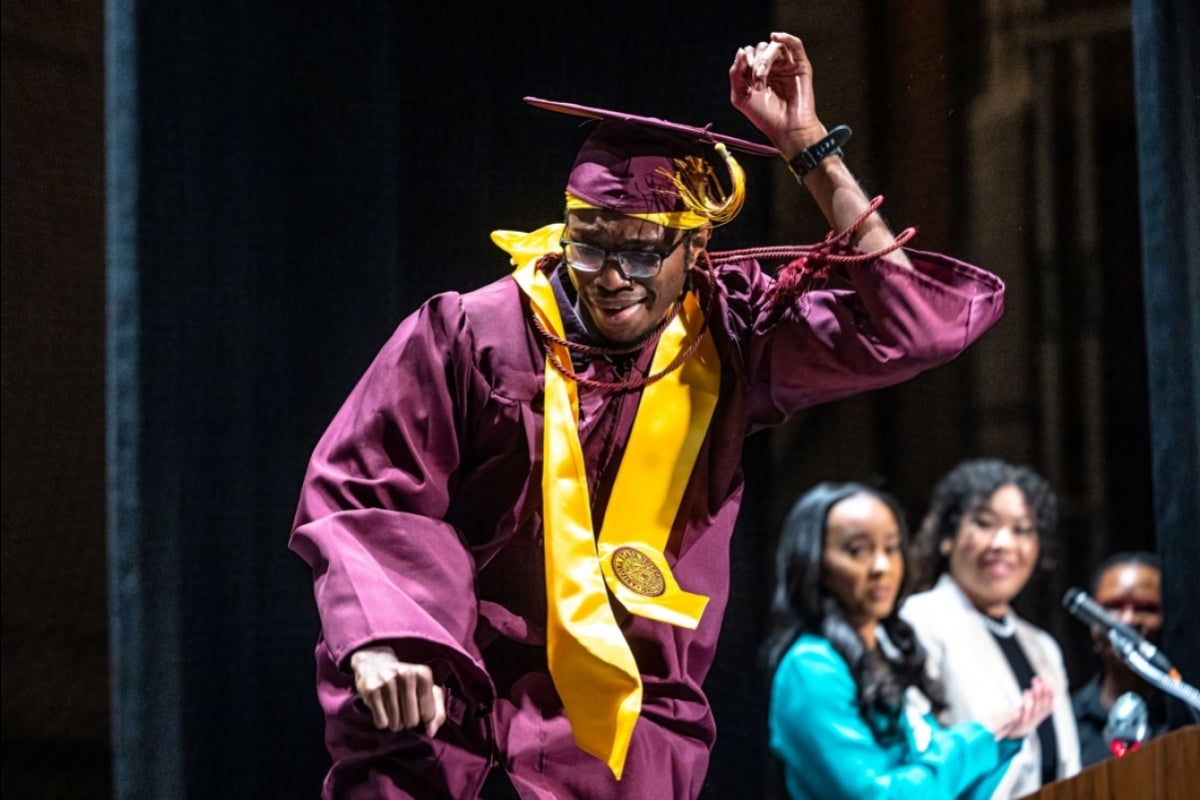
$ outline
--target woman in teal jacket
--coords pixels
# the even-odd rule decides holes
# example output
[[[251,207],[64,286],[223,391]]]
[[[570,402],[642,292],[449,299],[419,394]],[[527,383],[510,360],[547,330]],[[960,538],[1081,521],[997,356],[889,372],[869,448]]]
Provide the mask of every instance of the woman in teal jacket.
[[[771,749],[782,764],[789,797],[799,798],[986,798],[1021,745],[1021,739],[1051,712],[1053,700],[1051,685],[1038,676],[1017,705],[991,719],[941,727],[932,716],[942,705],[940,688],[926,676],[923,651],[910,627],[895,614],[904,584],[907,531],[901,510],[890,496],[864,484],[823,484],[816,486],[797,501],[786,519],[776,553],[776,584],[772,608],[773,628],[766,655],[773,675],[769,716]]]

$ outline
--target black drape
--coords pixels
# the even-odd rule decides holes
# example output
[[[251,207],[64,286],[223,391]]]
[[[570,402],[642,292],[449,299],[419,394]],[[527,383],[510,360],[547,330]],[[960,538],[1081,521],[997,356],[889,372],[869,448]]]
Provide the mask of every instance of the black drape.
[[[1200,38],[1200,11],[1191,0],[1136,0],[1132,5],[1139,136],[1138,151],[1146,338],[1147,343],[1155,517],[1158,548],[1164,564],[1163,587],[1165,611],[1162,647],[1186,680],[1195,687],[1200,679],[1200,614],[1197,610],[1196,575],[1200,573],[1200,535],[1196,534],[1200,511],[1200,63],[1195,50]],[[1171,709],[1173,726],[1194,720],[1186,706],[1175,703]]]

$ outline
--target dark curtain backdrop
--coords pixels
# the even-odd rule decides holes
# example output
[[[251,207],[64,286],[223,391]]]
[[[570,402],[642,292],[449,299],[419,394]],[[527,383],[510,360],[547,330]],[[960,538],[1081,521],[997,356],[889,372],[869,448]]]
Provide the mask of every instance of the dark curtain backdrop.
[[[921,244],[967,254],[972,168],[964,113],[985,84],[984,5],[898,0],[827,4],[774,0],[719,8],[637,2],[420,5],[381,2],[258,4],[109,0],[75,5],[6,0],[3,15],[3,336],[3,759],[4,795],[46,798],[313,798],[327,765],[310,655],[318,627],[306,565],[285,548],[306,457],[341,400],[400,319],[436,290],[472,288],[509,270],[487,233],[496,228],[531,229],[559,217],[563,178],[582,135],[575,120],[524,106],[526,94],[630,110],[757,136],[728,104],[725,75],[735,49],[779,25],[813,41],[819,104],[856,129],[849,156],[870,191],[885,191],[891,219],[921,225]],[[1167,651],[1185,675],[1200,680],[1192,577],[1197,573],[1200,270],[1195,19],[1192,0],[1134,0],[1133,37],[1118,28],[1100,51],[1105,292],[1104,366],[1108,461],[1102,476],[1109,517],[1080,504],[1077,421],[1064,419],[1067,551],[1049,589],[1031,590],[1024,612],[1065,638],[1073,679],[1087,666],[1086,633],[1057,607],[1062,585],[1080,582],[1103,551],[1154,543],[1167,560]],[[1011,283],[1011,310],[996,332],[960,362],[898,388],[813,411],[779,434],[749,440],[746,503],[734,540],[731,603],[708,686],[720,730],[704,798],[780,796],[765,745],[766,682],[754,656],[763,631],[774,528],[796,492],[822,477],[882,478],[919,515],[931,480],[955,458],[994,442],[1001,454],[1038,463],[1049,441],[1033,375],[1039,354],[1015,345],[1030,318],[1066,339],[1095,332],[1074,305],[1040,309],[1017,253],[976,253]],[[810,240],[825,229],[780,164],[746,158],[752,197],[736,224],[719,232],[717,247]],[[1060,402],[1072,410],[1091,388],[1067,363]],[[1140,232],[1146,321],[1144,342],[1132,242]],[[1025,202],[1024,215],[990,221],[1004,230],[1033,228],[1039,209]],[[1031,390],[1010,407],[980,404],[1014,382]],[[1107,6],[1101,0],[1050,3],[1045,16]],[[1130,163],[1135,88],[1137,164]],[[1032,158],[1019,167],[1036,184]]]
[[[1196,577],[1200,572],[1200,420],[1200,62],[1194,45],[1200,41],[1200,11],[1196,4],[1166,0],[1134,0],[1133,22],[1137,108],[1140,131],[1138,153],[1143,270],[1155,510],[1160,554],[1163,560],[1165,611],[1163,640],[1176,668],[1193,687],[1200,679],[1200,611],[1197,607]],[[1200,713],[1181,703],[1172,703],[1169,714],[1174,725],[1200,721]]]
[[[0,506],[0,630],[0,731],[3,735],[0,782],[5,797],[105,797],[109,795],[108,654],[105,566],[104,403],[104,121],[103,18],[100,2],[78,4],[69,14],[47,4],[5,0],[0,24],[0,135],[2,195],[0,250],[2,380],[0,462],[3,502]]]

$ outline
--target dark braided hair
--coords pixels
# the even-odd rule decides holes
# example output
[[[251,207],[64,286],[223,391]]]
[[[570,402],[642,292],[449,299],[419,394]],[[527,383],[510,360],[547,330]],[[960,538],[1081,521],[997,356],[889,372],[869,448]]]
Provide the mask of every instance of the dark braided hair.
[[[894,650],[879,646],[869,651],[858,632],[847,621],[838,601],[824,589],[820,576],[828,515],[835,504],[855,495],[868,495],[884,503],[897,519],[903,554],[908,535],[904,514],[895,499],[883,491],[858,483],[819,483],[797,501],[786,518],[777,547],[775,585],[771,609],[772,629],[765,646],[765,660],[772,673],[798,637],[807,632],[825,637],[848,664],[857,687],[860,714],[881,741],[901,736],[898,724],[907,687],[914,686],[927,696],[936,712],[945,708],[943,689],[925,671],[926,655],[912,628],[896,613],[904,596],[907,579],[902,581],[896,604],[881,625]]]

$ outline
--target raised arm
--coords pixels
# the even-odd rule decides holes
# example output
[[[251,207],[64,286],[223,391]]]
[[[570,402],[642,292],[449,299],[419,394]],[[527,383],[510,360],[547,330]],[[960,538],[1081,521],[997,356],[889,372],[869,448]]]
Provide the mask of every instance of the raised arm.
[[[800,39],[792,34],[776,32],[766,41],[744,46],[737,51],[730,69],[730,102],[768,137],[788,162],[819,141],[829,133],[817,116],[814,99],[812,67]],[[832,155],[822,159],[802,180],[833,230],[844,231],[868,208],[870,201],[840,156]],[[878,212],[871,214],[857,229],[851,240],[861,251],[870,252],[886,248],[895,244],[895,237]],[[902,249],[887,254],[889,259],[907,268],[912,266]]]

